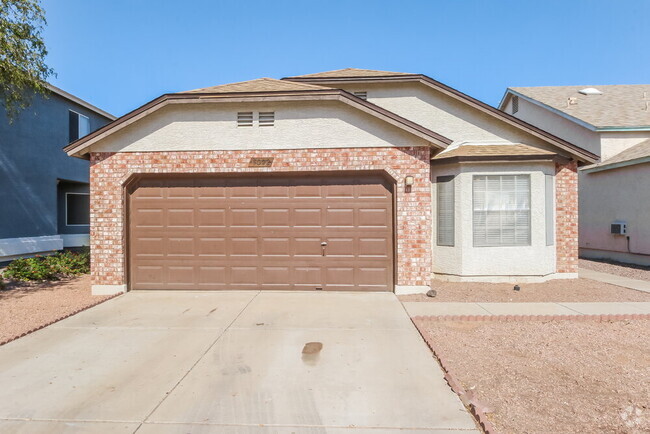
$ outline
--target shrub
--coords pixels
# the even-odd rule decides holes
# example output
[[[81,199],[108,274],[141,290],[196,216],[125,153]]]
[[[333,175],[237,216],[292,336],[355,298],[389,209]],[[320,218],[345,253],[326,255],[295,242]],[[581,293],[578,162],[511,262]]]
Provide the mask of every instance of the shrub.
[[[7,267],[4,273],[5,277],[13,279],[25,281],[44,280],[53,280],[62,277],[66,277],[89,273],[90,269],[90,252],[86,249],[78,253],[67,251],[44,257],[38,256],[30,258],[23,258],[12,261]]]

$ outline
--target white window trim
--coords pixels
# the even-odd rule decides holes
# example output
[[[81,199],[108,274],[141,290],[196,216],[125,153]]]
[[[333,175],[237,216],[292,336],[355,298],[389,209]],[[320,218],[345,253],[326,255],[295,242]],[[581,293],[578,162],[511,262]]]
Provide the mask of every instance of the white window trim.
[[[65,201],[64,205],[65,209],[65,226],[70,227],[88,227],[91,225],[89,224],[69,224],[68,221],[68,195],[85,195],[89,197],[90,193],[78,192],[65,192]]]
[[[90,117],[71,109],[68,111],[74,113],[81,118],[83,117],[84,118],[88,120],[89,132],[81,136],[80,126],[80,122],[77,123],[77,136],[78,136],[76,140],[80,139],[80,138],[84,137],[92,132],[91,130],[90,121]]]
[[[531,172],[487,172],[485,173],[474,173],[471,177],[470,192],[472,199],[471,203],[472,239],[472,248],[516,248],[531,247],[533,244],[533,228],[532,224],[533,206],[533,177]],[[528,244],[501,245],[485,246],[476,246],[474,239],[474,199],[473,194],[475,177],[480,176],[523,176],[529,176],[529,202],[528,219],[529,235]]]

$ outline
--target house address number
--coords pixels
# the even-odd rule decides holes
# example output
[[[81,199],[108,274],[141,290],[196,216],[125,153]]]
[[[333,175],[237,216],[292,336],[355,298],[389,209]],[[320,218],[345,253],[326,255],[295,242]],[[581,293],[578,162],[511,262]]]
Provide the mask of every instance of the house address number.
[[[271,167],[273,162],[274,158],[268,157],[270,158],[251,158],[249,162],[248,167]]]

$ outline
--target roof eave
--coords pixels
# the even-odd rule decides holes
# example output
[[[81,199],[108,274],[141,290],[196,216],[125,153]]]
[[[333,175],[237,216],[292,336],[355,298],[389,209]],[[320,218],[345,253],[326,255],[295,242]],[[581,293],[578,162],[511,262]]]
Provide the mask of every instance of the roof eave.
[[[45,83],[46,88],[51,92],[56,94],[75,103],[104,117],[112,121],[117,117],[89,103],[84,100],[69,93],[49,83]]]
[[[558,155],[542,154],[537,155],[514,155],[508,156],[500,155],[466,156],[434,157],[430,160],[432,165],[445,164],[452,164],[474,162],[489,162],[493,163],[500,162],[504,162],[508,163],[513,162],[529,161],[530,162],[535,161],[552,162],[557,161],[566,162],[566,159]]]
[[[313,78],[308,78],[300,77],[294,78],[288,77],[287,80],[326,83],[346,82],[350,83],[355,82],[384,82],[388,81],[397,82],[408,82],[417,81],[436,89],[452,97],[463,101],[486,113],[490,114],[495,117],[500,118],[514,126],[530,133],[567,152],[580,161],[588,163],[594,163],[598,161],[598,156],[588,151],[570,143],[550,133],[487,104],[462,92],[423,74],[411,74],[407,75],[399,75],[376,77],[363,77],[327,78],[323,77]]]
[[[641,164],[650,162],[650,156],[646,156],[638,158],[620,162],[599,164],[586,167],[579,169],[584,173],[592,173],[610,170]]]
[[[248,102],[290,100],[311,99],[336,99],[388,121],[392,124],[428,141],[432,145],[442,149],[451,144],[452,140],[398,115],[340,89],[325,89],[321,90],[313,90],[242,92],[216,93],[185,93],[165,94],[113,121],[92,133],[77,140],[62,148],[68,155],[86,159],[82,151],[113,132],[118,128],[122,128],[169,103],[192,102]]]

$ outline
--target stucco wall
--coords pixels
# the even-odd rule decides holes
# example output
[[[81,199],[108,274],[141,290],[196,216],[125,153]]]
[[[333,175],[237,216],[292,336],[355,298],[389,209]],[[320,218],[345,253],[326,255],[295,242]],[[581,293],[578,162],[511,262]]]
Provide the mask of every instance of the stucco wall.
[[[605,160],[639,143],[650,138],[650,131],[635,131],[630,132],[601,132],[601,148],[602,152],[601,159]]]
[[[426,141],[378,119],[342,103],[333,101],[316,103],[308,102],[280,102],[272,104],[256,103],[241,104],[217,103],[175,104],[169,105],[106,138],[91,148],[95,152],[186,151],[217,150],[282,149],[418,146],[426,145]],[[258,127],[256,114],[261,111],[275,111],[275,125],[271,127]],[[237,112],[253,111],[255,120],[253,127],[237,127]]]
[[[404,287],[419,287],[421,292],[429,286],[431,273],[431,202],[429,172],[430,147],[405,147],[396,148],[330,149],[251,151],[197,151],[173,152],[91,153],[91,248],[92,252],[91,275],[93,285],[105,290],[105,286],[123,286],[126,282],[125,249],[126,222],[124,215],[123,183],[133,174],[144,173],[176,173],[291,172],[365,170],[384,171],[396,180],[396,226],[396,285]],[[254,157],[274,157],[273,168],[248,168],[248,161]],[[408,175],[414,176],[415,183],[409,192],[404,189],[404,178]]]
[[[384,83],[378,84],[367,83],[361,84],[341,85],[341,87],[350,91],[367,91],[369,101],[405,117],[445,136],[456,142],[471,141],[488,141],[522,143],[537,146],[543,149],[550,149],[548,144],[538,138],[454,99],[423,84],[417,83]]]
[[[548,109],[532,103],[521,97],[519,99],[519,109],[517,113],[512,114],[512,97],[508,102],[504,111],[514,116],[553,134],[569,142],[585,149],[600,156],[600,139],[599,134],[584,127],[553,112]]]
[[[618,252],[628,252],[626,236],[618,236],[610,234],[610,224],[616,220],[622,220],[627,222],[631,251],[650,255],[650,188],[650,162],[617,169],[591,173],[581,173],[580,210],[580,247],[584,249],[594,249]]]
[[[545,175],[556,175],[553,163],[523,164],[504,163],[500,164],[483,164],[466,164],[439,166],[432,166],[432,179],[435,183],[436,176],[455,175],[455,247],[437,246],[435,238],[437,219],[433,219],[434,230],[433,249],[433,273],[467,276],[544,276],[556,272],[556,245],[546,246],[545,201]],[[473,225],[472,182],[473,176],[483,174],[493,175],[506,174],[529,174],[531,179],[531,246],[473,247]],[[434,182],[432,199],[434,214],[436,207],[436,186]]]
[[[57,233],[57,179],[61,179],[88,183],[88,161],[68,157],[61,149],[68,144],[69,124],[69,109],[90,117],[91,130],[97,129],[109,121],[91,111],[55,94],[50,94],[49,98],[35,96],[31,105],[19,114],[11,125],[3,113],[0,109],[0,202],[3,210],[0,214],[0,238],[29,237],[49,236]]]

